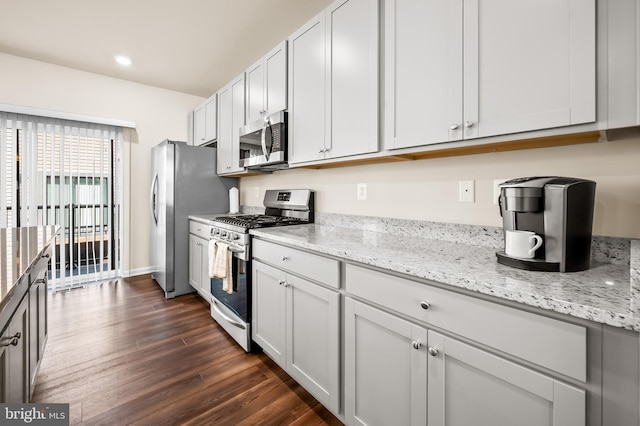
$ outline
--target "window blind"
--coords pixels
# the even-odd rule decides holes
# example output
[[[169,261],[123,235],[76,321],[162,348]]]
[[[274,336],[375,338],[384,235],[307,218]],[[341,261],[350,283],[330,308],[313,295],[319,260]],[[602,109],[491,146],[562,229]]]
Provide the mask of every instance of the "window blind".
[[[0,152],[2,168],[0,172],[0,226],[9,227],[18,226],[57,225],[62,228],[56,242],[49,275],[51,287],[55,289],[67,288],[123,275],[120,254],[123,180],[122,165],[122,127],[0,112]]]

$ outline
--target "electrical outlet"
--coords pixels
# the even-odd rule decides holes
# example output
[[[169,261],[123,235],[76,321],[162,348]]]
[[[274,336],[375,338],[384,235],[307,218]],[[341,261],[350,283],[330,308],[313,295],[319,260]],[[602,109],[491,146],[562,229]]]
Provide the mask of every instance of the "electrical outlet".
[[[468,180],[466,181],[459,181],[459,202],[463,202],[474,203],[475,199],[474,180]]]
[[[509,179],[495,179],[493,182],[493,204],[496,205],[498,204],[498,199],[500,195],[500,190],[499,185],[504,182],[508,180]]]
[[[357,186],[357,199],[360,200],[366,200],[367,198],[367,187],[366,183],[358,183]]]

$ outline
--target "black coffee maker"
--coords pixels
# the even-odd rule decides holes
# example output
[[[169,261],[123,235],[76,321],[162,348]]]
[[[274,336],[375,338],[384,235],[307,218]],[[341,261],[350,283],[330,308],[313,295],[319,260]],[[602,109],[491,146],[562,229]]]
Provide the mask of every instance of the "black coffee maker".
[[[555,272],[571,272],[589,269],[595,189],[595,182],[583,179],[567,177],[525,177],[506,181],[500,185],[499,205],[506,239],[506,230],[532,231],[542,237],[543,243],[536,251],[534,258],[526,259],[508,256],[504,251],[496,253],[499,263],[522,269]]]

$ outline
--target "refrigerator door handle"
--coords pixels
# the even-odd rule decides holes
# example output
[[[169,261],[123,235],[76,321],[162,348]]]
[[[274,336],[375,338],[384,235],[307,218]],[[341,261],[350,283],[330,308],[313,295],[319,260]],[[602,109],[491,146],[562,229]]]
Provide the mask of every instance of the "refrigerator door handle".
[[[151,210],[154,221],[156,225],[158,224],[158,220],[156,210],[157,189],[158,179],[158,175],[156,174],[153,181],[151,188],[150,200]]]

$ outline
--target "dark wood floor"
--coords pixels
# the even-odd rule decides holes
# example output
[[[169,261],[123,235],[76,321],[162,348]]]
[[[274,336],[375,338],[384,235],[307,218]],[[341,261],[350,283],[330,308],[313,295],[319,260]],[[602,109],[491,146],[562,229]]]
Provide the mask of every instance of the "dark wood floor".
[[[337,425],[342,424],[263,353],[246,354],[210,317],[208,304],[194,294],[165,301],[162,291],[148,275],[94,285],[86,288],[49,295],[49,337],[32,402],[70,403],[71,424],[96,425],[257,425]]]

